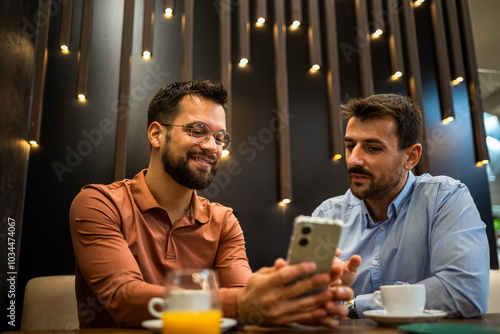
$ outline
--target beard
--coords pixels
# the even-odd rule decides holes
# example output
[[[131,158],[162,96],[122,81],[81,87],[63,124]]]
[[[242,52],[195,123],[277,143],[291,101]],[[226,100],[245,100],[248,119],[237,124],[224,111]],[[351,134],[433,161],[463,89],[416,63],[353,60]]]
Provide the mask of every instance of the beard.
[[[353,167],[348,170],[348,175],[351,191],[354,196],[362,200],[369,199],[378,199],[391,195],[400,182],[403,176],[402,167],[388,172],[380,178],[376,178],[372,173],[360,167]],[[363,185],[352,180],[351,175],[352,173],[361,174],[369,177],[370,181]]]
[[[215,161],[210,171],[201,168],[191,169],[188,164],[188,161],[192,155],[206,155],[201,152],[195,152],[193,148],[187,152],[186,156],[177,158],[170,152],[169,145],[165,145],[165,148],[162,153],[162,160],[165,172],[169,174],[177,183],[189,189],[199,190],[207,188],[213,181],[217,171],[218,160],[213,156],[209,157]],[[166,139],[167,143],[170,139],[169,135]]]

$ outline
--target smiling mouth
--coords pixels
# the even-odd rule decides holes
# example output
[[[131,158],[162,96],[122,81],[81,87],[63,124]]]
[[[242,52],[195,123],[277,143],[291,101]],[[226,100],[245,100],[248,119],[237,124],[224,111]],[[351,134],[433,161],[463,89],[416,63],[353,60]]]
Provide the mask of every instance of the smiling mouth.
[[[190,158],[199,164],[200,164],[206,167],[209,167],[215,164],[216,160],[208,157],[200,156],[190,156]]]

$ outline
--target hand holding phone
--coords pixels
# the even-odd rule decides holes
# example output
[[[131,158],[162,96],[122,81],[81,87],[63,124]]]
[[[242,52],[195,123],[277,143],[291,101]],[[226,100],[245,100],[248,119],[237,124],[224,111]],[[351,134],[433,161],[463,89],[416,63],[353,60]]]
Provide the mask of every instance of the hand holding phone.
[[[288,284],[292,283],[319,273],[325,273],[330,275],[334,258],[340,237],[343,224],[341,220],[335,219],[305,216],[298,216],[295,220],[292,235],[290,241],[287,258],[289,264],[295,264],[306,261],[310,261],[316,263],[316,271],[311,274],[299,277],[298,279],[290,281]],[[326,290],[327,286],[325,285],[310,290],[301,296],[315,294]]]

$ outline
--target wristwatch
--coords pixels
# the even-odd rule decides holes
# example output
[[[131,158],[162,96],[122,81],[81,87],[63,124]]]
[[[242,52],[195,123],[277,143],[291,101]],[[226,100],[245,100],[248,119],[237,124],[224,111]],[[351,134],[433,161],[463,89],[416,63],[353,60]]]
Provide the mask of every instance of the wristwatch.
[[[355,299],[352,300],[344,303],[348,308],[348,317],[352,319],[359,319],[359,316],[357,310],[355,306]]]

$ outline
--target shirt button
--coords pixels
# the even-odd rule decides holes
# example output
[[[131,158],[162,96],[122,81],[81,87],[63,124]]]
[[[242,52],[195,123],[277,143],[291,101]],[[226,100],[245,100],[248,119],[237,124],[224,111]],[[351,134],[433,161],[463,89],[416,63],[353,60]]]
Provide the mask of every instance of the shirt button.
[[[373,260],[372,263],[375,267],[378,263],[378,261],[377,260]]]
[[[387,228],[385,226],[381,226],[381,230],[383,231]]]

